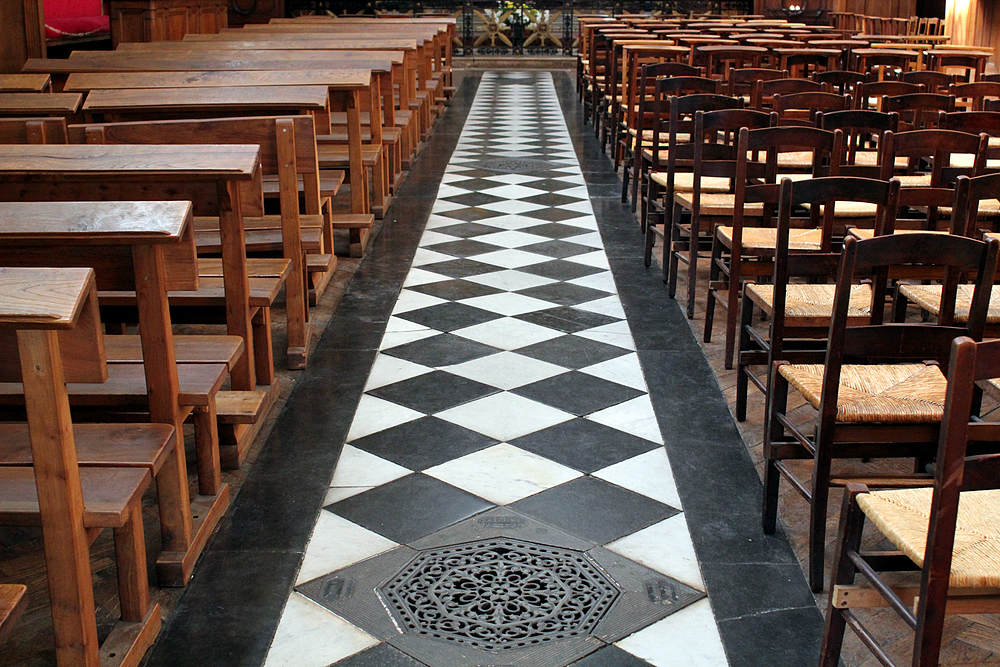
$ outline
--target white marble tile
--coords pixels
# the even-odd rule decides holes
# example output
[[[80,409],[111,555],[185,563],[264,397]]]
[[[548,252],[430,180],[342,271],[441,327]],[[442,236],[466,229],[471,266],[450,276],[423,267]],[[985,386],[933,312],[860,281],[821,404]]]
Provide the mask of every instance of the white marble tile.
[[[703,599],[615,643],[618,647],[648,662],[656,667],[729,667],[708,599]]]
[[[388,331],[384,334],[378,350],[387,350],[400,345],[437,335],[441,332],[417,325],[414,325],[415,329],[396,331],[392,332]]]
[[[547,193],[546,191],[528,186],[512,184],[508,184],[481,191],[482,193],[507,199],[519,199]]]
[[[510,317],[506,317],[452,331],[453,334],[504,350],[512,350],[516,349],[562,336],[561,332]]]
[[[590,206],[590,202],[578,202],[576,203],[567,205],[562,208],[585,214],[578,217],[560,221],[560,224],[568,225],[582,230],[593,231],[598,230],[598,226],[596,220],[589,209],[586,208]]]
[[[469,206],[448,201],[441,199],[437,199],[432,206],[432,213],[443,213],[466,208]]]
[[[453,185],[444,183],[442,183],[438,190],[437,197],[439,200],[447,197],[451,197],[464,194],[468,194],[470,190],[461,187],[460,182]]]
[[[553,307],[552,303],[517,293],[499,293],[495,294],[460,300],[461,303],[504,315],[511,316]]]
[[[425,470],[425,473],[497,504],[508,504],[578,477],[581,473],[545,458],[505,443],[501,443],[491,447]]]
[[[589,246],[595,248],[603,248],[603,242],[599,232],[595,231],[591,231],[575,236],[565,238],[566,241]]]
[[[322,510],[306,548],[296,581],[296,585],[303,583],[350,565],[398,546],[395,542],[326,510]]]
[[[482,205],[480,208],[507,214],[521,214],[546,208],[546,206],[540,204],[513,199],[501,201]]]
[[[566,259],[569,261],[606,270],[610,270],[610,266],[603,250],[599,250],[578,255]]]
[[[454,256],[449,255],[431,250],[426,248],[417,248],[413,259],[412,266],[420,266],[429,264],[454,260]],[[460,223],[460,221],[454,221],[450,224]]]
[[[612,274],[610,271],[604,271],[596,273],[567,281],[569,283],[601,290],[613,294],[617,294],[617,287]],[[574,239],[566,239],[570,242]]]
[[[377,354],[371,371],[365,386],[366,391],[428,373],[433,369],[410,361],[383,354]]]
[[[624,320],[626,316],[619,298],[616,294],[608,297],[580,304],[574,307],[591,312],[606,315]]]
[[[705,590],[699,566],[684,514],[681,513],[606,545],[606,548],[700,590]]]
[[[353,496],[374,488],[374,486],[343,486],[339,487],[329,487],[324,497],[323,506],[325,507],[331,504]]]
[[[581,372],[624,385],[642,391],[647,391],[647,386],[644,379],[637,355],[635,353],[621,356],[580,369]]]
[[[502,441],[507,441],[571,419],[573,415],[532,400],[506,392],[502,392],[458,406],[437,414],[438,417]]]
[[[482,221],[490,226],[506,230],[518,230],[530,227],[536,226],[541,223],[538,219],[516,214],[509,214],[507,215],[498,216]],[[477,255],[476,260],[480,259]]]
[[[346,440],[349,442],[382,430],[420,418],[424,415],[419,412],[367,394],[363,394]]]
[[[576,198],[581,200],[585,200],[589,201],[589,192],[586,185],[579,185],[581,186],[559,190],[559,194]]]
[[[522,174],[501,174],[503,175],[489,176],[489,180],[497,181],[501,183],[514,185],[527,183],[534,181],[541,180],[540,177]]]
[[[449,280],[450,277],[416,267],[409,271],[403,285],[404,288],[422,285]]]
[[[566,368],[511,352],[506,351],[444,368],[448,372],[506,390],[512,389],[567,372]]]
[[[293,591],[286,604],[264,663],[264,667],[324,667],[379,643],[376,639],[301,595]]]
[[[400,293],[399,297],[392,311],[393,315],[398,315],[409,311],[416,310],[440,304],[447,303],[447,300],[427,294],[406,289],[402,289]]]
[[[519,231],[508,230],[504,231],[488,234],[475,237],[475,240],[499,246],[505,248],[516,248],[541,242],[547,240],[546,238],[530,233]]]
[[[474,260],[509,269],[514,269],[551,260],[551,258],[534,253],[522,251],[517,249],[504,249],[475,256]]]
[[[334,487],[361,486],[377,486],[409,474],[410,470],[397,464],[355,447],[349,444],[345,444],[337,463],[334,474],[329,486]]]
[[[575,335],[592,340],[601,342],[625,349],[635,350],[635,344],[628,323],[624,320],[619,321],[578,332]]]
[[[433,229],[450,226],[457,224],[461,224],[462,221],[439,215],[431,214],[428,219],[425,229]]]
[[[644,395],[591,414],[586,418],[646,439],[659,444],[663,442],[648,395]]]
[[[556,280],[515,270],[503,270],[469,277],[465,280],[507,291],[515,291],[557,282]]]
[[[659,501],[678,509],[683,509],[668,458],[663,448],[660,447],[597,471],[592,475]]]
[[[439,243],[453,242],[459,240],[457,237],[431,230],[425,230],[421,237],[419,244],[422,247],[430,246]]]

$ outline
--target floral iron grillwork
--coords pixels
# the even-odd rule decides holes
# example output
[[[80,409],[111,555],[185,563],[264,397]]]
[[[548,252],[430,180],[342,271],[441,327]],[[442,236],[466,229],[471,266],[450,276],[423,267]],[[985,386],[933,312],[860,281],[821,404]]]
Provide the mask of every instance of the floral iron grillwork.
[[[464,644],[486,651],[500,651],[590,633],[612,607],[621,592],[614,582],[584,553],[520,540],[497,539],[455,545],[422,552],[378,590],[406,632],[436,639]]]

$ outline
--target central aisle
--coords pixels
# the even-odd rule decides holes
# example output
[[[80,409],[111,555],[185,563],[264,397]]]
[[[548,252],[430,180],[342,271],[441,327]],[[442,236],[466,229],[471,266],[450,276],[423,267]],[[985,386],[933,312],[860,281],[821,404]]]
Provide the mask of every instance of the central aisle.
[[[727,664],[637,354],[602,243],[584,180],[549,73],[485,73],[383,338],[324,503],[264,665],[295,667],[488,664],[473,649],[493,647],[496,664],[536,665],[562,642],[576,647],[561,666],[587,655],[579,665],[675,665],[715,667]],[[431,581],[419,597],[415,581],[403,582],[395,608],[391,591],[364,598],[364,574],[385,567],[390,575],[423,549],[449,542],[433,534],[476,515],[480,536],[496,537],[512,526],[529,526],[587,554],[584,569],[613,561],[633,573],[609,577],[625,589],[630,575],[639,583],[634,594],[658,608],[640,618],[559,630],[570,614],[552,604],[578,605],[573,621],[601,610],[573,597],[591,594],[580,583],[565,603],[545,598],[560,586],[561,565],[518,552],[558,543],[540,538],[520,547],[477,547],[475,573],[462,570],[462,583]],[[412,602],[437,639],[402,641],[382,633],[389,612]],[[515,635],[534,647],[505,653]],[[456,586],[473,592],[465,602],[452,589]],[[459,568],[453,555],[440,569]],[[627,590],[614,608],[627,606]],[[534,613],[546,619],[524,621]]]

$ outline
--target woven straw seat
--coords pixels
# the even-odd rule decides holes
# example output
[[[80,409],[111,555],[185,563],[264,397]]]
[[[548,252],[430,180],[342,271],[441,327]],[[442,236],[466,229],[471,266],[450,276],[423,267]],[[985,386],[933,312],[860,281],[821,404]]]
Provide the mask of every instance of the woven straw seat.
[[[975,156],[970,154],[952,154],[950,162],[950,167],[971,168],[974,166]],[[988,170],[995,170],[1000,168],[1000,159],[987,159],[986,166]],[[991,142],[996,138],[991,138]]]
[[[900,181],[901,187],[929,187],[931,183],[931,174],[916,174],[914,175],[900,175],[895,177]]]
[[[874,238],[874,229],[866,229],[852,228],[847,231],[850,235],[861,240]],[[916,229],[897,229],[892,232],[895,234],[918,233],[939,234],[948,234],[951,232],[945,231],[940,231],[936,230],[928,231]]]
[[[893,365],[843,365],[841,372],[837,411],[837,423],[937,423],[942,418],[947,382],[938,365],[910,364]],[[824,369],[822,364],[786,364],[778,367],[779,372],[816,409],[820,407]]]
[[[1000,489],[961,492],[957,519],[949,586],[961,588],[1000,588]],[[869,520],[901,551],[918,565],[923,565],[931,507],[932,488],[878,490],[857,496],[858,504]]]
[[[873,218],[877,212],[877,205],[867,202],[845,201],[836,202],[834,213],[834,218]],[[820,205],[820,215],[823,215],[824,210],[824,206]],[[802,207],[809,209],[810,205],[806,202]]]
[[[727,193],[730,189],[730,180],[722,177],[714,177],[704,176],[701,180],[702,193]],[[689,172],[681,172],[674,175],[674,187],[675,191],[693,191],[694,179],[693,173]],[[649,177],[652,181],[663,187],[667,186],[667,172],[652,172]]]
[[[789,284],[786,288],[785,306],[784,310],[786,325],[791,326],[826,326],[832,316],[835,285],[829,284],[812,285],[806,284]],[[852,287],[848,315],[848,326],[860,326],[868,323],[870,317],[871,289],[869,285],[856,285]],[[773,315],[774,286],[770,284],[762,284],[748,283],[744,288],[749,298],[768,316]]]
[[[979,201],[978,212],[978,216],[1000,217],[1000,200],[996,199],[984,199]],[[951,216],[952,207],[939,207],[938,212],[942,215]],[[1000,238],[997,234],[992,234],[993,237]]]
[[[806,169],[812,170],[813,160],[813,153],[810,151],[798,151],[794,152],[782,152],[777,155],[777,165],[783,168]]]
[[[776,228],[743,227],[742,248],[762,250],[774,249],[776,245]],[[789,250],[796,251],[817,251],[821,250],[822,230],[816,229],[792,229],[789,235]],[[720,239],[731,248],[732,245],[732,236],[733,228],[728,226],[719,226],[718,231]]]
[[[642,148],[642,155],[643,159],[652,163],[653,157],[651,146]],[[665,164],[669,157],[669,151],[665,149],[661,149],[659,152],[659,161],[661,164]]]
[[[702,192],[699,211],[703,215],[732,217],[734,215],[735,195],[731,194],[709,193]],[[693,206],[692,192],[676,192],[674,201],[691,210]],[[763,215],[763,204],[747,204],[744,209],[744,213],[748,216],[759,217]]]
[[[878,164],[878,156],[877,151],[857,151],[855,155],[855,164],[863,166],[873,166]],[[908,159],[905,157],[896,157],[894,161],[894,167],[897,169],[905,169],[908,165]]]
[[[776,182],[780,183],[784,179],[788,179],[794,182],[809,180],[815,177],[810,173],[801,172],[795,173],[778,174],[776,177]]]
[[[654,131],[652,129],[643,130],[643,141],[646,142],[651,146],[654,135]],[[676,141],[684,143],[690,141],[690,135],[683,133],[678,133],[676,136]],[[668,133],[664,132],[660,132],[660,140],[662,145],[666,145],[668,138]],[[638,132],[637,128],[628,128],[628,132],[631,137],[635,137]]]
[[[942,285],[915,285],[903,284],[899,287],[900,293],[923,309],[935,316],[939,313],[942,290]],[[967,324],[974,290],[974,285],[964,284],[958,286],[955,308],[955,322],[961,324]],[[987,316],[987,324],[1000,324],[1000,285],[992,285],[990,300]]]

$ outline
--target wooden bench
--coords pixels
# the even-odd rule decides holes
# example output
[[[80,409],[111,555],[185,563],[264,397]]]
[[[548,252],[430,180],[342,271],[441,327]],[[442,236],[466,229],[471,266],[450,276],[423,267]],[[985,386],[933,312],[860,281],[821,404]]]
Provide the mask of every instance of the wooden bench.
[[[59,667],[99,664],[132,667],[138,664],[160,629],[160,607],[150,601],[146,571],[141,497],[151,480],[145,469],[100,467],[79,468],[65,385],[66,380],[101,382],[106,376],[93,270],[87,269],[15,269],[0,269],[0,324],[7,340],[0,350],[0,379],[23,381],[33,467],[0,467],[0,524],[42,525],[46,568]],[[121,617],[103,644],[99,646],[90,563],[89,546],[103,528],[114,529]]]
[[[48,93],[14,92],[12,93],[0,93],[0,116],[38,116],[42,115],[57,116],[74,116],[79,110],[84,97],[77,93]]]
[[[0,73],[0,92],[5,93],[23,93],[27,92],[38,93],[47,92],[51,84],[51,77],[45,74],[20,74]]]
[[[242,347],[242,340],[231,336],[186,336],[181,346],[190,350],[204,340],[212,352],[199,352],[197,361],[177,364],[188,352],[177,355],[167,303],[167,291],[197,286],[199,279],[195,270],[191,207],[188,202],[75,202],[71,207],[60,203],[42,202],[34,203],[0,203],[0,264],[31,267],[50,263],[55,256],[63,266],[94,268],[101,290],[135,289],[141,336],[110,336],[105,339],[105,358],[109,347],[116,347],[116,356],[135,356],[138,347],[138,358],[108,364],[103,384],[68,383],[71,404],[96,413],[98,420],[111,409],[149,413],[149,421],[164,425],[165,432],[149,433],[146,425],[122,426],[111,435],[86,437],[76,446],[84,465],[122,465],[145,468],[156,478],[164,547],[157,564],[162,585],[184,585],[207,540],[229,503],[228,487],[221,482],[216,416],[217,395],[234,356]],[[200,494],[190,500],[184,451],[157,453],[157,438],[172,442],[186,419],[194,420]],[[0,466],[22,464],[24,451],[17,448],[17,426],[0,427]],[[0,404],[20,405],[20,386],[0,382]]]
[[[268,310],[265,306],[276,292],[280,279],[248,276],[243,227],[244,199],[241,195],[241,184],[259,183],[258,146],[151,146],[147,145],[109,146],[68,145],[64,146],[7,146],[0,154],[0,182],[9,186],[0,189],[6,197],[23,201],[70,201],[85,198],[119,201],[158,199],[177,199],[195,201],[195,214],[218,216],[223,230],[222,277],[200,279],[198,292],[181,292],[171,295],[182,303],[171,307],[174,321],[194,310],[201,321],[209,314],[227,325],[227,333],[244,340],[244,351],[229,370],[232,390],[254,392],[264,415],[273,403],[277,390],[270,353]],[[219,436],[223,459],[232,466],[246,451],[261,424],[229,424],[220,415]],[[129,312],[134,312],[134,297],[122,292],[107,300],[120,311],[113,321],[126,322]]]
[[[28,597],[26,586],[18,584],[1,584],[0,589],[0,644],[2,644],[11,633],[14,626],[27,607]]]
[[[41,118],[0,118],[0,144],[59,144],[67,142],[67,127],[65,118],[39,117]]]

